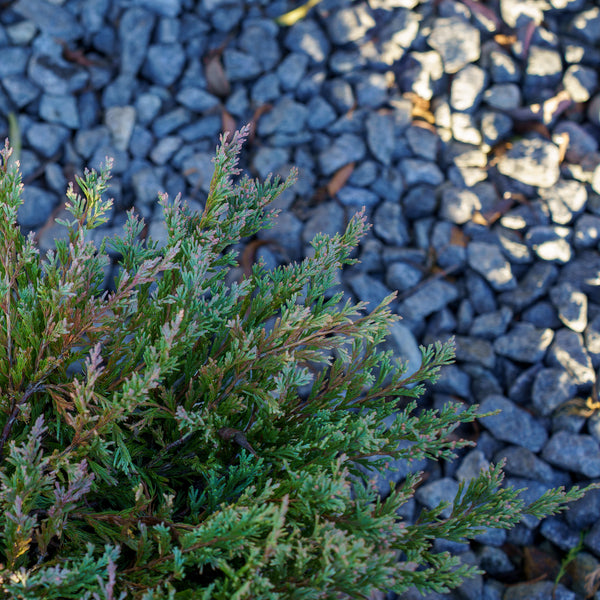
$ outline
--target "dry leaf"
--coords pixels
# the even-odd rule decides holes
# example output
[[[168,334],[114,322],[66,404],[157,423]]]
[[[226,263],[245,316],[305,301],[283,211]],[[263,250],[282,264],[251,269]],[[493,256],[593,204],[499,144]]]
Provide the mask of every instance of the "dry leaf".
[[[240,259],[240,264],[246,277],[249,278],[252,273],[252,267],[255,262],[257,249],[260,247],[272,243],[268,240],[255,239],[247,244],[242,253]]]
[[[256,109],[249,123],[250,128],[250,132],[247,139],[249,143],[253,142],[255,135],[257,125],[258,121],[262,115],[272,110],[273,106],[267,103],[256,108]]]
[[[504,47],[510,47],[518,41],[516,35],[498,34],[494,36],[494,41],[500,45]]]
[[[336,195],[339,191],[346,183],[350,177],[356,164],[352,162],[340,168],[332,177],[326,186],[328,194],[332,197]]]
[[[560,564],[558,560],[550,555],[532,546],[526,546],[523,554],[524,562],[524,571],[525,575],[528,580],[539,579],[547,579],[554,580],[560,571]]]
[[[222,115],[221,113],[222,120],[222,124],[221,129],[224,134],[226,133],[233,134],[237,128],[235,119],[232,116],[225,108],[222,108]]]
[[[294,24],[300,20],[306,17],[311,8],[319,4],[321,0],[310,0],[303,5],[286,13],[275,19],[275,22],[279,25],[286,26],[290,26]]]
[[[204,64],[205,77],[207,84],[207,88],[210,93],[222,98],[227,97],[230,93],[231,87],[221,62],[220,54],[217,53],[205,59]]]
[[[568,132],[563,132],[554,136],[553,141],[558,142],[559,156],[559,161],[561,164],[564,160],[569,145],[570,139]]]
[[[453,226],[451,230],[450,239],[450,244],[456,246],[464,247],[466,248],[470,239],[459,227]]]

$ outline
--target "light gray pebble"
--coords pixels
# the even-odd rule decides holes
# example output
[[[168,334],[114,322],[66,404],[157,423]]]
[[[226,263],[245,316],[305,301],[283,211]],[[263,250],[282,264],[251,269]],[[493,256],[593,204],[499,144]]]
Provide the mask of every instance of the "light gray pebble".
[[[527,64],[525,71],[524,82],[525,92],[526,96],[532,100],[538,100],[540,91],[546,89],[553,89],[561,82],[563,68],[560,53],[552,49],[535,45],[531,45],[529,49]]]
[[[446,73],[456,73],[466,65],[479,59],[480,55],[480,32],[467,21],[460,17],[435,18],[431,32],[427,39],[428,44],[441,55]]]
[[[586,295],[576,289],[573,285],[568,282],[563,282],[550,289],[550,297],[558,312],[559,319],[570,329],[576,332],[582,333],[585,329],[587,325],[587,314],[588,304]]]
[[[107,110],[105,114],[105,124],[109,131],[115,148],[122,151],[127,150],[135,122],[136,113],[134,106],[123,106],[121,107],[112,107]]]
[[[156,168],[148,166],[140,169],[133,174],[131,181],[135,196],[135,200],[136,206],[140,208],[148,206],[157,201],[159,192],[161,189],[161,178]]]
[[[515,83],[520,81],[521,77],[521,71],[517,62],[506,52],[497,47],[490,52],[488,57],[490,74],[493,81],[497,83]]]
[[[587,102],[598,89],[598,76],[596,70],[580,65],[570,65],[564,73],[562,81],[564,87],[575,102]]]
[[[442,200],[440,210],[440,216],[447,220],[460,225],[465,223],[473,217],[473,212],[481,210],[481,204],[479,199],[473,191],[466,189],[461,189],[454,186],[445,186],[442,192]]]
[[[508,115],[494,111],[483,111],[481,114],[481,128],[482,140],[488,145],[493,146],[510,134],[513,127],[513,121]]]
[[[551,343],[555,333],[550,329],[539,329],[528,323],[517,322],[507,333],[497,339],[494,345],[494,350],[499,354],[519,362],[530,363],[535,363],[543,359]]]
[[[313,97],[307,105],[308,115],[307,113],[306,123],[310,130],[319,130],[327,128],[330,125],[336,120],[337,116],[336,112],[328,102],[320,96]]]
[[[450,104],[454,110],[461,111],[472,112],[476,110],[480,102],[487,83],[487,74],[485,70],[474,64],[468,64],[455,75],[452,81],[450,92]]]
[[[45,120],[52,123],[57,123],[63,125],[72,129],[76,129],[80,127],[80,121],[75,98],[71,95],[59,96],[47,94],[43,94],[40,101],[39,112],[40,116]]]
[[[570,223],[584,210],[588,196],[585,186],[580,182],[573,180],[559,180],[556,184],[549,188],[541,188],[539,191],[539,196],[547,205],[554,223],[561,225],[565,225]]]
[[[543,188],[551,187],[558,181],[560,156],[559,149],[553,143],[541,138],[533,137],[517,141],[498,162],[498,171],[504,175],[522,183]]]
[[[496,291],[503,291],[515,289],[517,286],[517,282],[512,272],[511,264],[505,259],[499,247],[495,244],[484,242],[470,242],[467,247],[467,259],[471,268],[482,275]]]
[[[544,448],[542,454],[543,459],[560,468],[573,471],[590,478],[600,477],[600,448],[592,436],[584,434],[573,434],[566,431],[559,431],[554,433]]]
[[[560,273],[560,281],[568,281],[587,296],[589,301],[600,305],[600,289],[598,273],[600,273],[600,255],[596,252],[584,250],[578,253],[573,259],[562,267]]]
[[[530,229],[527,233],[525,237],[526,242],[539,258],[545,261],[552,261],[561,264],[565,264],[570,261],[573,253],[569,240],[571,233],[570,228],[559,226],[537,226]]]
[[[477,146],[481,144],[482,139],[477,120],[472,114],[456,112],[451,115],[451,128],[452,134],[455,140],[468,144]],[[482,175],[470,184],[471,186],[478,181],[483,181],[487,176]]]
[[[552,366],[562,367],[569,375],[575,384],[584,388],[590,387],[596,380],[595,374],[590,357],[586,351],[582,335],[566,328],[563,328],[556,331],[553,342],[548,353],[547,363]]]
[[[548,435],[542,425],[526,411],[519,407],[504,396],[489,396],[481,403],[480,408],[481,414],[500,410],[499,414],[479,418],[479,422],[497,439],[524,447],[533,452],[539,452],[547,441]]]
[[[523,264],[529,264],[533,262],[533,257],[529,247],[524,243],[521,235],[513,230],[498,226],[494,230],[503,253],[508,259],[510,263],[514,265]]]

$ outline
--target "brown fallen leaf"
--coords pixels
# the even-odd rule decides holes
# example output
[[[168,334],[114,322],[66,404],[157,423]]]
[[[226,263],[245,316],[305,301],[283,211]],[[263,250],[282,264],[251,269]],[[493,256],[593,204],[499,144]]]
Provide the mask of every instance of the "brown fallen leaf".
[[[560,563],[556,558],[547,553],[540,550],[533,546],[528,546],[524,548],[523,555],[524,562],[523,566],[525,575],[528,580],[541,579],[545,579],[554,580],[560,571]]]
[[[252,267],[256,259],[256,251],[262,246],[270,244],[270,240],[255,239],[248,243],[241,254],[240,261],[240,266],[242,267],[244,275],[248,278],[252,272]]]
[[[213,94],[219,97],[224,98],[230,94],[231,88],[228,78],[222,65],[220,53],[215,53],[204,59],[204,72],[208,91]]]
[[[508,48],[512,47],[517,41],[516,35],[496,34],[493,39],[497,43],[501,46]]]
[[[466,248],[470,239],[459,227],[453,226],[451,230],[450,237],[450,245],[458,246]]]
[[[221,116],[222,125],[221,128],[223,134],[227,133],[232,134],[237,130],[236,122],[232,115],[223,107],[222,109]]]
[[[563,132],[554,136],[553,141],[558,142],[559,156],[559,161],[561,164],[564,160],[569,145],[570,139],[568,132]]]
[[[249,123],[250,128],[250,132],[248,136],[248,143],[252,143],[254,140],[257,125],[258,121],[262,115],[267,113],[271,111],[273,107],[271,104],[265,103],[256,108],[251,119]]]
[[[355,162],[351,162],[340,168],[332,177],[327,184],[326,188],[328,193],[331,197],[335,196],[339,191],[346,183],[352,174],[355,166]]]
[[[221,428],[218,432],[218,434],[223,440],[228,441],[233,441],[256,457],[258,457],[258,455],[247,440],[246,436],[242,431],[232,428]]]

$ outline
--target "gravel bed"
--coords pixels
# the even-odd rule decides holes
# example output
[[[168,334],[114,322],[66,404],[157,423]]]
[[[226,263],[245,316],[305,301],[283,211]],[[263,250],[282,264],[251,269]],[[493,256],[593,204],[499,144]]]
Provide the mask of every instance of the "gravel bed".
[[[200,209],[210,182],[213,154],[220,131],[255,120],[256,135],[243,156],[243,165],[252,175],[287,174],[293,164],[301,170],[297,185],[276,202],[283,212],[273,230],[261,232],[257,256],[272,266],[305,256],[314,233],[339,231],[363,205],[374,227],[358,251],[362,262],[343,274],[339,285],[355,298],[375,304],[392,290],[399,291],[393,308],[404,317],[388,342],[403,357],[415,360],[417,345],[456,335],[457,359],[424,400],[431,405],[480,403],[485,410],[502,409],[500,415],[481,419],[477,449],[464,452],[453,464],[417,465],[428,470],[428,478],[405,508],[403,517],[410,520],[424,507],[453,497],[459,481],[472,477],[484,466],[505,458],[507,481],[533,500],[551,486],[600,481],[600,410],[586,416],[567,410],[575,398],[596,400],[600,362],[600,6],[589,0],[462,0],[324,0],[291,28],[277,25],[274,18],[299,5],[285,0],[19,0],[3,4],[0,13],[0,135],[7,137],[12,113],[22,140],[21,161],[26,188],[19,218],[23,231],[35,230],[42,251],[62,232],[53,220],[64,216],[64,192],[73,175],[112,156],[116,162],[110,195],[116,199],[110,221],[97,236],[118,233],[131,206],[149,220],[148,235],[160,242],[166,235],[157,203],[157,191],[179,194]],[[473,544],[442,547],[485,569],[489,575],[470,580],[450,595],[429,594],[426,599],[511,600],[551,598],[556,568],[583,532],[583,545],[554,594],[557,600],[585,599],[585,575],[600,566],[600,490],[579,501],[567,514],[546,520],[526,519],[511,532],[489,530]],[[406,466],[379,481],[382,489],[408,471]],[[402,598],[422,598],[411,591]]]

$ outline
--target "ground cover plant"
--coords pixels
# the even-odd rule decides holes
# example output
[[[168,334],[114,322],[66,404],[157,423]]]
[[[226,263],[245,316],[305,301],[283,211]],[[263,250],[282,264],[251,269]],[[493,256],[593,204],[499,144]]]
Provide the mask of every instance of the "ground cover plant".
[[[45,258],[39,255],[32,235],[24,238],[16,221],[21,198],[20,176],[5,146],[0,174],[0,586],[1,597],[30,599],[203,598],[208,599],[367,598],[373,590],[449,590],[475,571],[448,554],[431,551],[434,539],[468,541],[487,527],[512,527],[525,512],[539,517],[562,510],[568,502],[581,497],[584,490],[552,490],[528,507],[514,490],[503,488],[500,464],[462,486],[447,516],[444,505],[422,513],[414,524],[402,522],[396,511],[412,497],[420,476],[413,473],[381,499],[370,480],[393,459],[448,459],[468,443],[451,435],[458,425],[476,419],[477,406],[418,411],[417,401],[424,388],[454,356],[451,342],[422,349],[422,366],[413,373],[380,346],[394,318],[385,302],[370,311],[331,292],[337,269],[352,263],[351,253],[368,227],[362,213],[351,219],[345,233],[313,240],[314,256],[270,271],[258,263],[239,281],[225,280],[238,261],[234,245],[272,223],[268,203],[293,182],[234,180],[245,129],[222,141],[216,155],[214,175],[203,213],[193,213],[178,199],[160,198],[169,237],[164,246],[139,237],[145,223],[130,212],[123,235],[95,246],[88,233],[106,221],[111,201],[103,198],[111,167],[79,178],[80,194],[69,188],[67,234]],[[109,249],[121,265],[111,293],[103,289]]]

